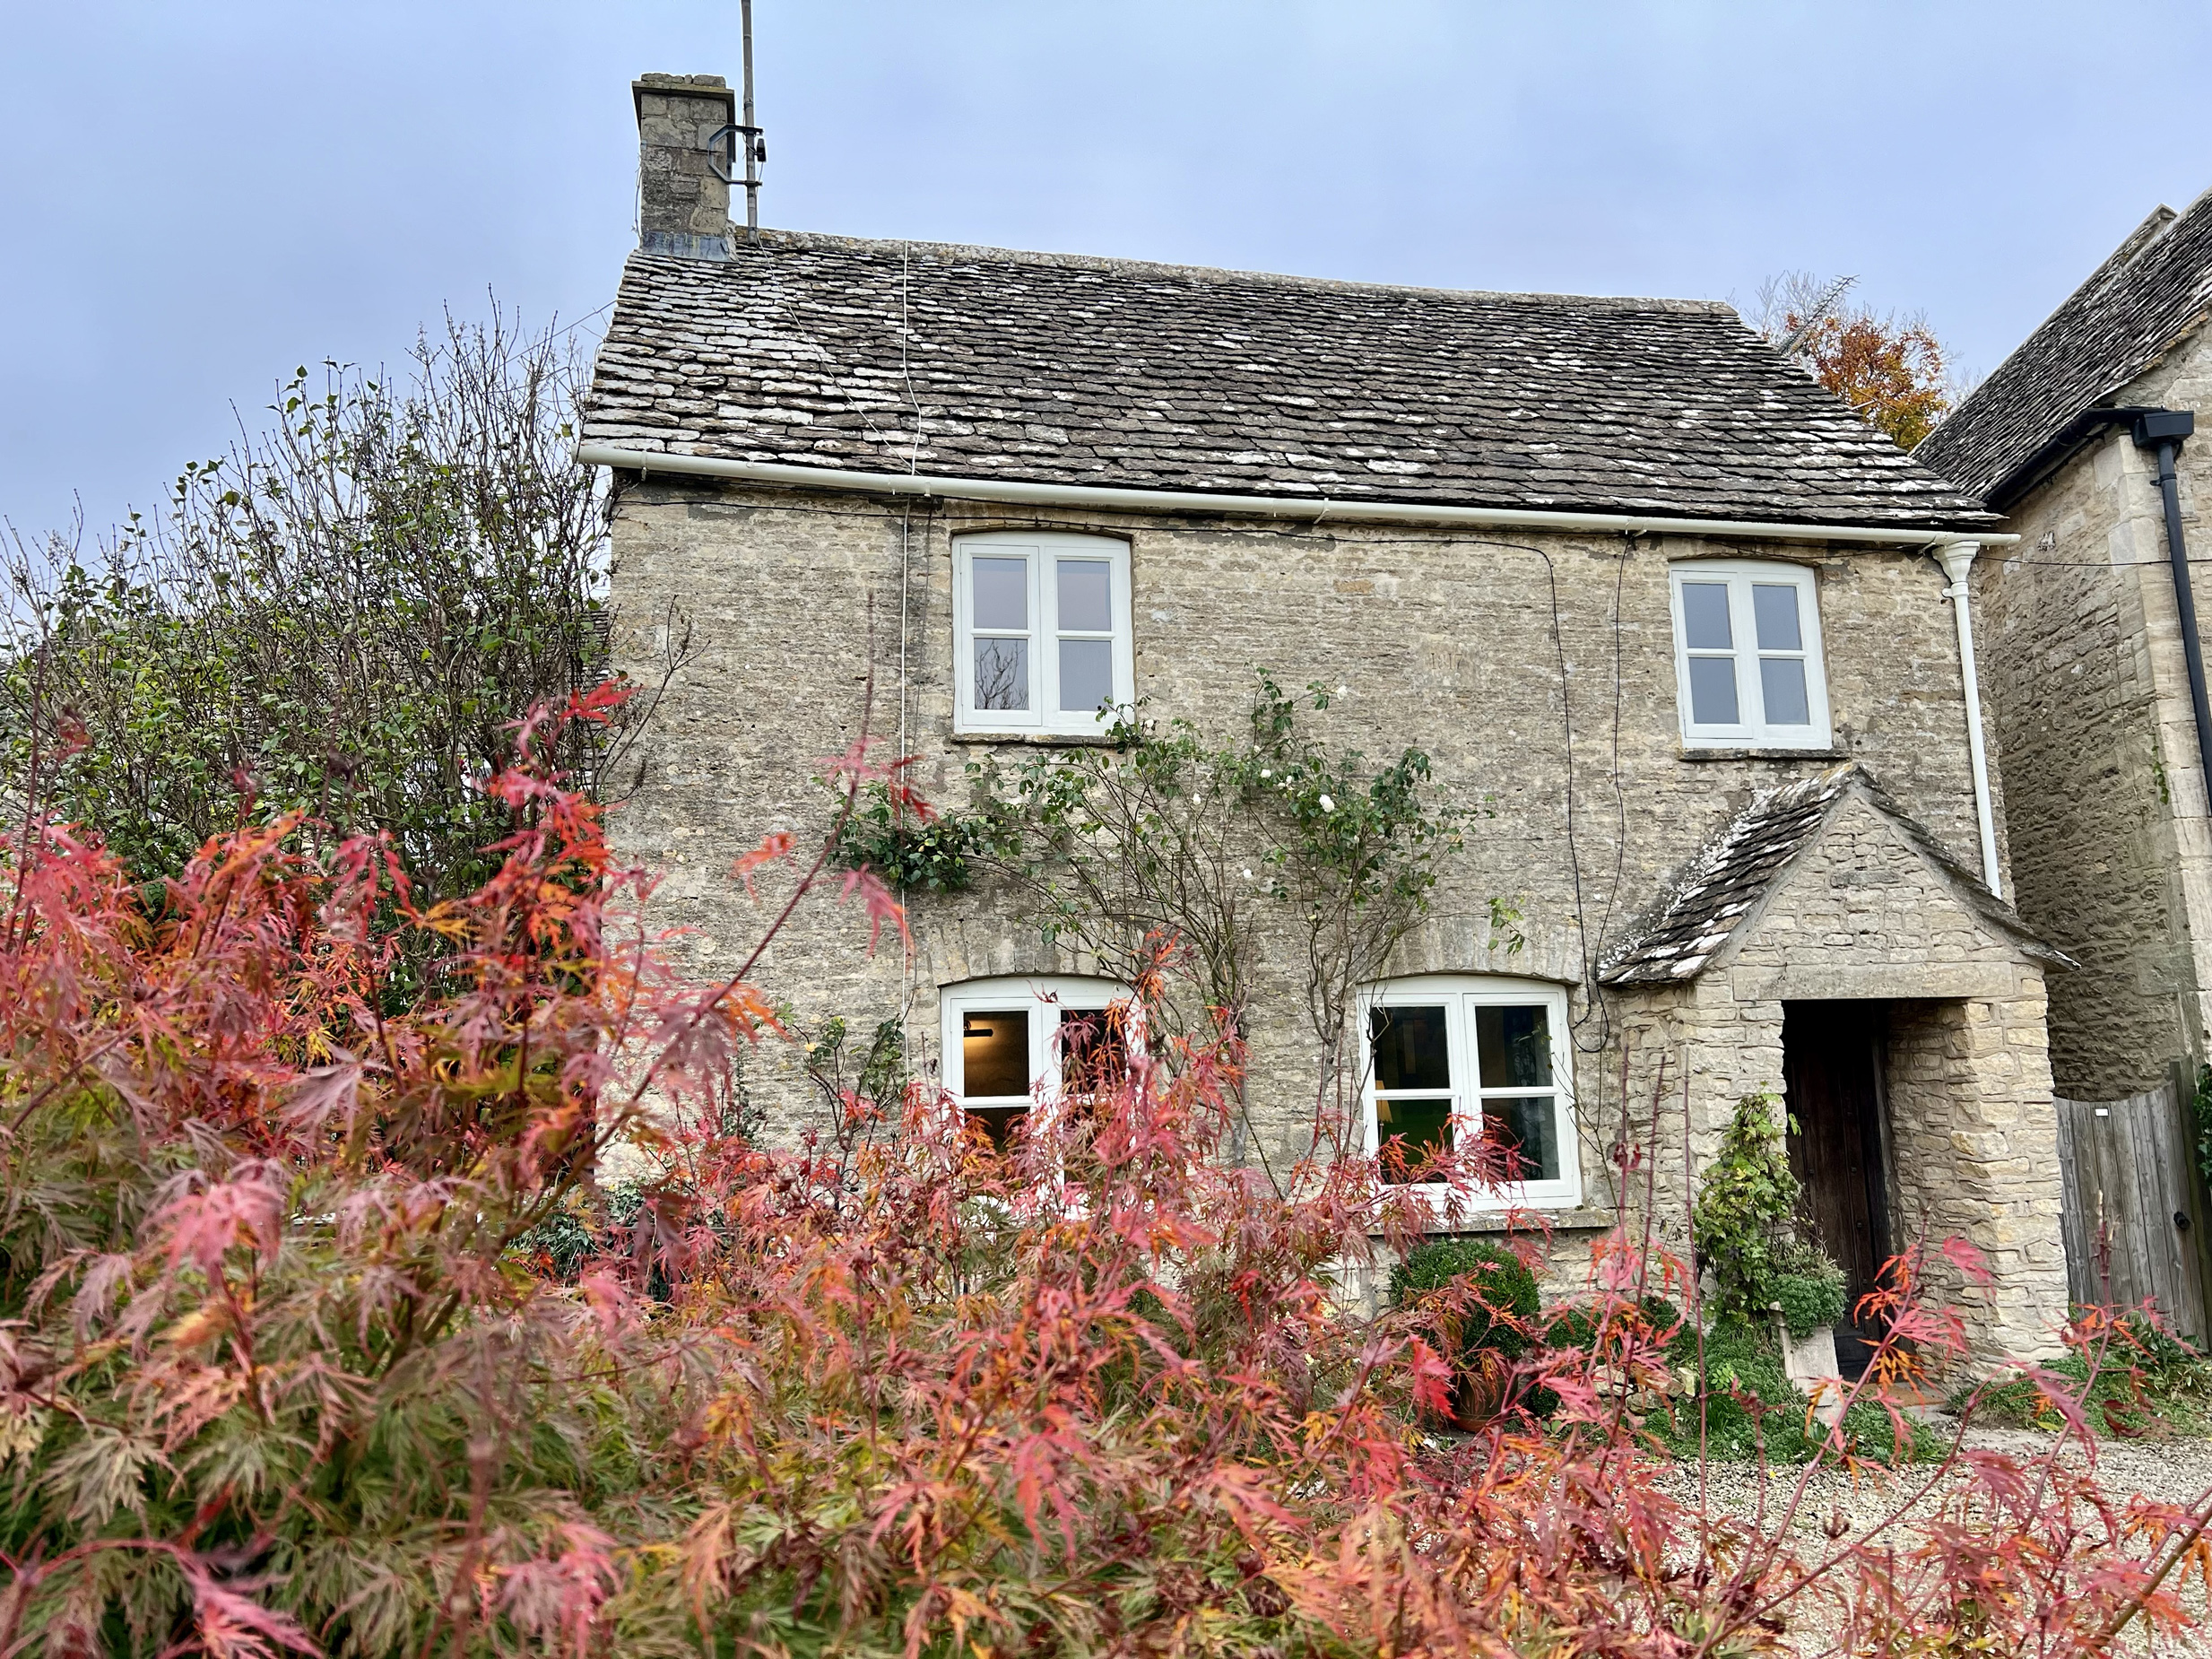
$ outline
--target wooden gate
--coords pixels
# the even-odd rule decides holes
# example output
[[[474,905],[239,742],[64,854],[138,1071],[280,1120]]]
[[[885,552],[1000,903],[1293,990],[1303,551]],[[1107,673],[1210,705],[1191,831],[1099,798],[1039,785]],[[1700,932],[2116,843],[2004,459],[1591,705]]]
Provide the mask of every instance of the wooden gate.
[[[2207,1212],[2189,1120],[2190,1109],[2174,1082],[2146,1092],[2107,1102],[2055,1101],[2062,1190],[2062,1222],[2070,1296],[2077,1302],[2130,1307],[2149,1299],[2166,1315],[2175,1331],[2200,1348],[2212,1323],[2205,1290],[2212,1277],[2206,1261]]]

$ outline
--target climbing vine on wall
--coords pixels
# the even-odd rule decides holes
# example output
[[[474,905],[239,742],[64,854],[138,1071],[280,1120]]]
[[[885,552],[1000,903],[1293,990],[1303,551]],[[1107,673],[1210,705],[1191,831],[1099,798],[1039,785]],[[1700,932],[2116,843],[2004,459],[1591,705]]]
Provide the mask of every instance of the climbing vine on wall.
[[[1692,1218],[1693,1236],[1700,1264],[1712,1273],[1717,1289],[1716,1311],[1722,1316],[1757,1325],[1778,1306],[1792,1334],[1801,1336],[1817,1325],[1835,1323],[1844,1312],[1844,1282],[1841,1271],[1817,1244],[1803,1237],[1797,1219],[1803,1189],[1788,1164],[1784,1128],[1774,1096],[1761,1091],[1740,1099],[1714,1159],[1703,1170]]]
[[[1280,927],[1301,942],[1308,1014],[1323,1055],[1322,1097],[1340,1105],[1348,1099],[1345,1036],[1358,986],[1378,975],[1406,936],[1428,913],[1443,861],[1462,847],[1468,811],[1433,801],[1430,757],[1410,746],[1378,767],[1357,750],[1332,747],[1310,733],[1306,717],[1328,709],[1334,695],[1317,682],[1295,698],[1262,672],[1242,740],[1219,744],[1185,719],[1161,724],[1127,708],[1110,729],[1108,744],[1045,754],[1009,768],[989,760],[970,768],[992,822],[969,854],[1005,873],[1030,918],[1049,939],[1086,955],[1107,976],[1161,986],[1159,1016],[1170,1028],[1241,1044],[1260,932]],[[1338,1139],[1349,1128],[1340,1111],[1328,1133]]]
[[[907,894],[964,891],[973,881],[976,856],[993,846],[1000,829],[993,817],[940,812],[896,798],[888,786],[879,782],[863,793],[841,823],[832,857],[842,869],[873,869],[889,885]]]

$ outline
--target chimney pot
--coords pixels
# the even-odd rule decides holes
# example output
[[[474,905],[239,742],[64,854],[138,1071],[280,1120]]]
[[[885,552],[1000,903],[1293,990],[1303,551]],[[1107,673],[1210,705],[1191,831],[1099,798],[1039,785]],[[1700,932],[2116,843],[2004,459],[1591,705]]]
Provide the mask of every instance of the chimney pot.
[[[730,257],[729,186],[710,165],[711,135],[737,120],[734,95],[721,76],[646,74],[632,83],[639,135],[639,247],[642,251],[721,261]]]

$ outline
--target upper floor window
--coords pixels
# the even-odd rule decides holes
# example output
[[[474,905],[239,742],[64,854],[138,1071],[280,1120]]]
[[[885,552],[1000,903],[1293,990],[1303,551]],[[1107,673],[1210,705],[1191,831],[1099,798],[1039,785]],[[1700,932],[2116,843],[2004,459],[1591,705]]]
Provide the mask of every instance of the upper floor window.
[[[1422,976],[1382,983],[1362,997],[1368,1067],[1364,1101],[1369,1147],[1390,1157],[1385,1177],[1409,1181],[1423,1158],[1434,1151],[1467,1151],[1481,1140],[1516,1154],[1521,1180],[1500,1191],[1463,1191],[1460,1197],[1471,1209],[1526,1205],[1570,1208],[1580,1202],[1580,1171],[1573,1110],[1565,991],[1544,982],[1491,977]]]
[[[1068,977],[1028,977],[970,980],[947,986],[940,995],[944,1085],[1002,1148],[1012,1128],[1033,1107],[1089,1097],[1123,1082],[1135,1035],[1129,989],[1109,980]]]
[[[1129,549],[1125,543],[1107,538],[1034,532],[996,532],[959,537],[954,546],[957,705],[955,730],[963,733],[1091,734],[1106,729],[1100,712],[1134,702]]]
[[[1811,570],[1789,564],[1715,560],[1677,563],[1670,571],[1681,733],[1686,744],[1695,747],[1745,746],[1825,750],[1832,741],[1814,577]]]

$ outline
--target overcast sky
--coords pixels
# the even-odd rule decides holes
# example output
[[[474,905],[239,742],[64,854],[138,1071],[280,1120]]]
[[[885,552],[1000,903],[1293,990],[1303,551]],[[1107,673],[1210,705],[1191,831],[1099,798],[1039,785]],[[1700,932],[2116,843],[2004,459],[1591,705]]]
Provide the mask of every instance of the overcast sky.
[[[757,0],[759,108],[770,143],[765,223],[859,235],[994,244],[1431,285],[1751,299],[1764,276],[1788,268],[1855,273],[1877,306],[1923,310],[1965,368],[1987,371],[2158,201],[2180,206],[2212,183],[2212,7],[2159,3],[1825,4],[1435,0]],[[739,72],[737,2],[216,0],[190,5],[0,1],[0,514],[27,532],[63,524],[78,498],[95,533],[226,441],[234,404],[251,418],[297,363],[393,360],[443,305],[479,315],[490,291],[532,319],[584,320],[606,305],[631,233],[636,72]]]

